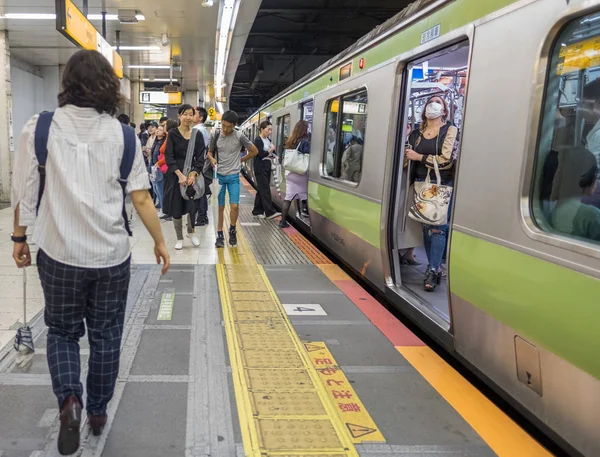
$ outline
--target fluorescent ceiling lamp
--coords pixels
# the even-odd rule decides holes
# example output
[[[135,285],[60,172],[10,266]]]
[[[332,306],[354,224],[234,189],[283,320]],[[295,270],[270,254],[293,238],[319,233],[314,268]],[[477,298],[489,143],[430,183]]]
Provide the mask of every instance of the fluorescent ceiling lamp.
[[[48,14],[40,13],[4,13],[0,14],[0,18],[5,19],[11,19],[34,20],[56,20],[56,15],[52,13],[46,13]],[[88,14],[87,18],[90,20],[102,20],[102,14]],[[106,14],[106,21],[118,21],[119,19],[117,14]],[[137,14],[135,18],[139,21],[145,21],[145,16],[142,14]]]
[[[217,46],[217,52],[215,76],[215,90],[220,91],[224,86],[224,76],[226,68],[228,50],[228,46],[230,34],[234,27],[238,8],[238,4],[236,0],[224,0],[219,30],[219,36]]]
[[[157,51],[161,49],[159,46],[120,46],[119,50],[124,51]],[[113,49],[117,50],[117,47],[113,45]]]
[[[48,14],[23,13],[22,13],[4,13],[0,14],[0,18],[7,19],[13,19],[34,20],[56,20],[56,15],[52,13]]]
[[[129,68],[136,69],[169,69],[172,68],[168,65],[129,65]]]
[[[177,79],[161,78],[156,78],[152,79],[150,78],[143,78],[142,81],[147,82],[170,82],[177,81]]]
[[[88,14],[87,18],[90,20],[102,20],[102,14]],[[109,21],[118,21],[119,19],[117,14],[106,14],[106,20]],[[139,21],[145,21],[145,16],[142,14],[136,14],[136,19]]]

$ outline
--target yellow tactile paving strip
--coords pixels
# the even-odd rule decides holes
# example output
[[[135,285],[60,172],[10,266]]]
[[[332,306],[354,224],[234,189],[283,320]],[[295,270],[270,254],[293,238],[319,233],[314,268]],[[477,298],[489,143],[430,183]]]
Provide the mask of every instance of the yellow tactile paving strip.
[[[346,427],[338,415],[318,374],[278,300],[262,267],[258,265],[242,232],[238,229],[238,248],[227,247],[219,252],[220,263],[217,267],[217,272],[243,442],[246,455],[250,457],[287,456],[293,457],[308,456],[314,457],[358,456]]]

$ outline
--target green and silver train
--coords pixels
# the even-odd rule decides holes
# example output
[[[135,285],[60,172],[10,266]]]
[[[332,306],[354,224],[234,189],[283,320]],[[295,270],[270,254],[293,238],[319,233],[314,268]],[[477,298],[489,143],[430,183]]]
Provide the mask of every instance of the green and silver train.
[[[600,78],[600,33],[600,0],[420,0],[265,104],[241,128],[250,137],[257,135],[258,123],[269,118],[274,125],[273,141],[282,155],[284,142],[297,120],[307,119],[312,127],[308,195],[309,217],[292,214],[299,226],[329,248],[338,258],[384,293],[390,301],[574,455],[600,456],[600,192],[597,173],[600,151]],[[447,276],[434,293],[423,293],[422,266],[403,264],[401,255],[413,247],[418,261],[425,265],[421,227],[407,216],[413,193],[403,159],[408,125],[417,128],[425,100],[432,95],[441,95],[450,105],[450,117],[460,131],[447,259]],[[351,167],[347,147],[351,138],[361,139]],[[280,187],[272,183],[272,199],[281,205],[285,180]]]

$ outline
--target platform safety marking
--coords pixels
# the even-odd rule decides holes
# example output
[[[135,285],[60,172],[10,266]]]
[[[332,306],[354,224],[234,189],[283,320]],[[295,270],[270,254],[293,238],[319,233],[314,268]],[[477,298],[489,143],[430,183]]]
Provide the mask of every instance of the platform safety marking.
[[[175,298],[175,293],[171,292],[164,292],[162,296],[157,318],[158,321],[168,321],[172,319],[173,310]]]
[[[287,314],[291,316],[327,316],[327,314],[324,310],[321,305],[317,304],[282,304]]]
[[[220,263],[216,267],[236,400],[245,455],[249,457],[300,456],[332,456],[359,457],[346,427],[336,412],[320,379],[275,293],[263,268],[258,264],[241,229],[237,248],[224,248],[219,254]],[[297,396],[307,393],[300,404]],[[262,339],[262,347],[257,347],[257,339]],[[273,385],[272,379],[277,379],[277,384]]]
[[[328,393],[348,431],[354,443],[374,442],[385,443],[385,439],[348,380],[324,342],[312,342],[303,344]]]

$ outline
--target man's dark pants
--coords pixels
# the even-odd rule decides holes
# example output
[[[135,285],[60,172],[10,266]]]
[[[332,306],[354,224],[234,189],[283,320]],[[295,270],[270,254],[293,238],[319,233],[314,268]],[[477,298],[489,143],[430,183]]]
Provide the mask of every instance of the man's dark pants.
[[[60,408],[67,396],[76,395],[82,405],[83,388],[80,378],[80,352],[79,339],[85,335],[85,329],[87,325],[90,348],[89,367],[86,388],[88,413],[97,416],[106,414],[107,406],[113,395],[119,370],[120,350],[130,275],[130,259],[117,266],[106,268],[85,268],[71,266],[55,261],[40,249],[37,262],[45,300],[45,322],[48,327],[47,356],[53,388]]]

